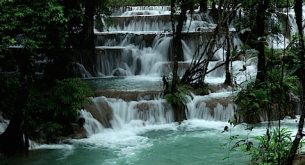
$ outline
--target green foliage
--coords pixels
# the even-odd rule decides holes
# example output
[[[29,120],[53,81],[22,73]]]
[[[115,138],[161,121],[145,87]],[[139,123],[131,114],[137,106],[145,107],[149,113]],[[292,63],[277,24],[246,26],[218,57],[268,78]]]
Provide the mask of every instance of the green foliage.
[[[234,120],[233,118],[228,121],[229,122],[231,127],[225,126],[224,131],[221,132],[224,133],[229,132],[229,142],[227,143],[221,144],[221,148],[229,150],[227,151],[227,155],[224,159],[223,157],[224,162],[226,159],[229,165],[230,163],[230,155],[232,152],[239,151],[240,153],[241,149],[240,151],[241,146],[245,146],[246,151],[249,151],[253,144],[250,140],[249,142],[249,136],[252,131],[254,127],[255,126],[251,126],[247,125],[245,129],[247,131],[247,135],[245,138],[241,139],[238,134],[236,135],[232,135],[232,128],[236,126],[235,118]]]
[[[75,121],[77,114],[77,110],[82,108],[85,101],[90,101],[86,98],[93,95],[92,91],[87,84],[83,82],[79,79],[66,79],[61,81],[57,80],[54,86],[50,89],[48,91],[40,92],[35,89],[31,90],[30,104],[27,110],[27,122],[29,122],[29,127],[34,128],[32,129],[38,128],[46,134],[49,135],[65,135],[71,133],[70,127],[70,123]]]
[[[269,102],[269,97],[271,97],[267,95],[267,91],[264,89],[256,89],[255,86],[254,82],[251,82],[247,84],[246,88],[244,88],[240,91],[239,91],[235,100],[233,101],[238,105],[238,109],[237,111],[239,115],[244,116],[242,115],[247,115],[251,116],[259,114],[264,107],[262,106],[266,106]]]
[[[293,93],[297,95],[298,96],[300,95],[300,91],[301,85],[298,77],[293,75],[290,75],[288,72],[287,74],[284,78],[283,76],[283,81],[281,79],[281,71],[279,70],[270,70],[272,71],[267,71],[267,74],[270,79],[269,81],[274,83],[268,83],[267,86],[268,92],[270,92],[270,95],[272,94],[272,98],[270,98],[271,96],[268,96],[270,100],[273,102],[278,102],[283,103],[287,102],[288,97],[289,93]],[[280,82],[282,81],[282,85]]]
[[[170,3],[170,1],[168,0],[126,0],[122,1],[116,0],[109,0],[109,5],[113,7],[130,6],[148,6],[165,5],[169,5]]]
[[[285,51],[286,55],[284,58],[281,52],[267,48],[266,46],[265,50],[267,62],[266,71],[267,69],[267,75],[268,81],[266,82],[267,86],[267,89],[270,90],[269,93],[272,94],[273,100],[279,100],[279,102],[286,102],[287,98],[287,94],[292,93],[293,93],[299,96],[300,94],[301,85],[299,79],[296,74],[300,67],[299,60],[299,59],[293,47],[290,47]],[[284,76],[281,76],[282,72],[283,68]],[[280,93],[281,89],[283,91]]]
[[[87,19],[84,13],[84,5],[91,1],[55,0],[34,1],[30,0],[1,0],[0,5],[0,87],[0,111],[4,112],[9,115],[16,113],[23,117],[23,133],[32,135],[36,132],[43,132],[46,136],[51,135],[56,135],[69,134],[71,123],[75,120],[76,112],[93,92],[79,79],[61,79],[73,76],[64,73],[68,65],[73,59],[75,54],[74,49],[82,48],[80,44],[82,37],[83,24]],[[40,60],[46,57],[52,67],[50,70],[56,70],[55,76],[51,77],[50,74],[42,78],[35,77],[35,60]],[[98,16],[110,14],[105,0],[94,0],[95,8],[95,12]],[[23,49],[13,49],[9,47],[13,47],[18,46]],[[50,82],[42,82],[42,79],[46,79]]]
[[[293,0],[287,0],[289,1],[285,0],[277,0],[276,3],[277,7],[280,8],[291,7],[294,2]]]
[[[196,93],[200,95],[205,95],[209,94],[208,91],[208,85],[209,84],[205,83],[204,84],[197,88],[196,89]]]
[[[251,121],[255,115],[257,115],[262,111],[273,111],[270,113],[274,116],[270,116],[271,119],[277,119],[279,113],[283,117],[290,112],[284,111],[284,108],[288,103],[290,92],[299,95],[300,93],[300,87],[301,85],[297,76],[287,75],[283,78],[283,81],[281,85],[281,75],[280,77],[281,71],[279,70],[270,70],[272,71],[267,71],[267,75],[268,79],[261,88],[257,88],[254,82],[248,83],[246,87],[240,90],[235,98],[234,102],[238,105],[237,112],[240,116],[247,116],[251,118],[245,120]],[[285,106],[281,106],[281,110],[278,112],[276,112],[276,109],[268,108],[268,105],[278,105],[280,104]]]
[[[254,139],[258,141],[258,146],[253,145],[249,151],[244,148],[248,147],[244,145],[240,146],[245,150],[243,151],[247,153],[251,156],[251,162],[255,163],[256,164],[268,164],[272,165],[274,164],[278,164],[278,159],[280,159],[281,163],[282,164],[287,158],[289,154],[290,149],[292,145],[291,135],[291,131],[288,131],[288,128],[282,128],[280,131],[279,128],[274,128],[270,133],[270,135],[265,134],[263,135],[254,137]]]
[[[241,89],[238,93],[234,101],[239,106],[237,110],[238,115],[245,115],[252,116],[259,113],[263,110],[268,111],[273,111],[268,114],[272,114],[271,119],[278,119],[279,113],[283,117],[289,113],[284,111],[284,106],[288,106],[289,95],[292,93],[295,95],[300,96],[301,86],[299,79],[296,74],[300,66],[298,63],[298,58],[294,55],[294,51],[288,49],[287,52],[289,60],[284,61],[288,63],[283,63],[282,53],[276,50],[269,49],[266,45],[265,50],[267,64],[266,67],[266,77],[265,82],[260,82],[261,87],[256,86],[254,82],[248,83],[246,87],[242,87],[243,85],[241,83]],[[282,105],[280,111],[276,113],[276,108],[274,108],[280,104]],[[282,77],[282,68],[284,74]]]
[[[192,88],[188,85],[182,84],[177,85],[176,90],[177,91],[172,94],[171,90],[172,76],[167,77],[166,75],[166,78],[164,77],[168,83],[168,85],[164,92],[165,92],[165,96],[164,97],[168,103],[173,104],[173,103],[180,106],[181,104],[186,105],[190,100],[190,98],[193,98],[191,92]]]
[[[23,108],[27,130],[31,132],[28,132],[33,135],[33,131],[32,133],[31,130],[38,130],[46,135],[46,138],[51,135],[65,135],[71,133],[70,127],[70,123],[75,121],[77,114],[78,109],[82,108],[84,102],[89,100],[86,98],[93,95],[92,91],[87,84],[83,82],[79,79],[66,79],[61,81],[57,80],[56,81],[55,85],[46,91],[38,91],[37,88],[31,88],[29,98],[28,104]],[[5,74],[0,74],[0,84],[2,88],[0,88],[0,110],[8,115],[11,115],[16,112],[21,110],[17,108],[19,108],[20,100],[25,99],[20,95],[21,89],[21,84],[19,80],[15,75]]]
[[[69,105],[69,109],[70,107],[73,111],[74,110],[81,108],[84,101],[88,99],[85,98],[94,94],[92,92],[88,85],[83,82],[79,79],[66,79],[61,81],[57,80],[56,79],[56,84],[51,91],[53,92],[53,97],[58,98],[56,99],[60,100],[61,104],[65,105]]]
[[[237,150],[236,149],[235,147],[231,147],[231,144],[238,139],[239,135],[233,135],[231,134],[231,129],[228,128],[230,127],[225,126],[224,131],[222,131],[222,133],[227,132],[229,132],[230,134],[229,138],[229,142],[228,143],[224,143],[220,145],[223,149],[227,149],[227,156],[222,159],[223,161],[227,161],[229,165],[230,163],[230,153]]]
[[[21,84],[19,80],[14,76],[6,73],[4,74],[0,74],[0,87],[1,85],[0,92],[0,111],[2,111],[8,113],[10,116],[16,109],[16,105],[17,105],[20,98],[19,92],[20,94],[21,90]]]
[[[112,25],[113,24],[112,19],[108,18],[110,17],[107,17],[111,15],[111,11],[109,9],[107,4],[109,3],[108,0],[96,0],[95,3],[96,8],[95,9],[96,18],[95,19],[95,28],[102,30],[103,30],[105,26],[103,22],[102,23],[102,18],[104,18],[104,20],[108,25]]]
[[[176,87],[178,88],[177,89],[176,92],[172,94],[170,93],[166,94],[164,97],[168,103],[172,104],[173,103],[179,105],[177,106],[186,105],[190,100],[191,97],[192,99],[192,95],[190,91],[191,91],[191,87],[187,85],[180,85]]]
[[[2,1],[2,5],[0,11],[2,15],[0,18],[0,32],[7,38],[4,40],[4,44],[8,44],[8,40],[12,40],[18,34],[23,34],[22,46],[27,50],[32,51],[39,49],[43,47],[49,49],[53,48],[55,43],[49,41],[54,37],[47,37],[51,34],[50,30],[56,25],[62,25],[57,27],[58,31],[56,32],[61,32],[60,27],[62,30],[65,26],[64,25],[67,19],[64,15],[63,10],[63,6],[59,5],[59,0],[38,1],[31,5],[26,1],[21,2],[14,0],[9,1]],[[64,45],[64,40],[58,40],[57,41],[56,45]],[[63,39],[66,37],[62,32],[58,37]],[[32,20],[30,21],[24,21],[26,20]],[[2,46],[5,47],[5,45]]]
[[[240,139],[238,135],[231,135],[231,130],[226,125],[224,132],[230,132],[229,142],[221,145],[224,149],[228,149],[228,155],[222,160],[227,160],[229,164],[230,153],[236,151],[244,153],[250,156],[250,164],[264,164],[269,165],[278,164],[279,158],[282,165],[286,161],[290,151],[292,144],[291,131],[288,130],[288,128],[283,128],[280,130],[276,128],[269,132],[268,130],[266,134],[259,136],[251,137],[255,141],[250,141],[249,135],[254,127],[253,126],[249,126],[245,129],[248,133],[246,138]],[[302,142],[299,147],[300,149]]]
[[[299,54],[301,50],[300,48],[299,41],[299,36],[297,33],[296,35],[292,36],[292,38],[289,45],[288,46],[285,53],[286,56],[284,57],[285,61],[285,66],[289,72],[287,73],[290,75],[296,75],[298,76],[300,72],[301,65],[300,60],[301,62]]]

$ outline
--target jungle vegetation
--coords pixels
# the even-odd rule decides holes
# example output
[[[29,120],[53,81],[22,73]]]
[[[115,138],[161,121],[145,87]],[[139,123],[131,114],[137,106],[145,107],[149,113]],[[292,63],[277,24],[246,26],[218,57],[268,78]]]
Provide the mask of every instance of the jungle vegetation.
[[[108,6],[117,7],[131,5],[166,5],[171,6],[171,14],[173,41],[173,69],[172,78],[163,80],[169,84],[165,97],[172,105],[175,112],[175,120],[181,123],[185,118],[185,110],[184,106],[187,101],[184,96],[195,90],[197,94],[206,94],[205,76],[211,71],[207,67],[216,50],[225,45],[227,51],[226,60],[223,64],[226,69],[226,79],[224,83],[235,87],[240,90],[235,99],[237,106],[236,115],[245,118],[244,122],[258,122],[257,117],[261,112],[266,112],[269,120],[279,120],[289,113],[285,107],[289,106],[286,101],[292,94],[301,99],[302,112],[299,122],[298,132],[294,140],[284,154],[277,152],[277,157],[273,160],[253,156],[253,160],[262,163],[292,164],[300,142],[304,135],[303,130],[305,110],[303,103],[304,90],[305,86],[304,48],[302,8],[303,0],[278,0],[274,1],[266,0],[145,0],[125,0],[121,1],[113,0],[81,0],[77,1],[67,0],[40,0],[36,1],[26,0],[1,0],[0,5],[0,110],[12,120],[4,133],[0,134],[0,152],[11,153],[28,150],[28,139],[36,134],[43,132],[40,136],[50,140],[55,136],[66,135],[71,132],[70,123],[75,121],[76,111],[92,93],[89,88],[78,79],[75,71],[71,70],[75,59],[82,60],[85,66],[92,65],[95,54],[93,25],[95,15],[98,21],[100,16],[110,14]],[[200,7],[199,12],[210,12],[217,23],[212,35],[205,41],[200,44],[188,69],[181,78],[177,74],[179,61],[183,60],[183,54],[181,43],[182,31],[186,18],[186,14],[193,14],[195,8]],[[237,85],[229,68],[231,62],[248,50],[256,50],[258,71],[255,80],[245,84]],[[295,14],[298,33],[291,38],[287,28],[283,31],[277,23],[272,22],[272,17],[288,11],[292,6],[295,10]],[[290,44],[283,50],[277,50],[267,45],[266,40],[269,35],[283,34],[291,40]],[[263,143],[267,143],[274,138],[280,144],[281,138],[291,134],[284,129],[278,129],[273,132],[270,126],[266,131],[267,142],[265,137],[257,138]],[[230,37],[229,26],[233,24],[244,43],[242,50],[237,50]],[[35,61],[47,57],[48,61],[44,76],[36,76],[35,71]],[[96,75],[94,68],[87,68],[92,75]],[[217,43],[218,39],[224,36],[224,43]],[[288,20],[288,16],[279,18],[284,22]],[[101,22],[96,21],[99,26],[103,26]],[[26,141],[22,140],[24,134]],[[236,119],[233,123],[239,123]]]
[[[79,79],[73,70],[75,59],[84,55],[93,57],[95,52],[93,26],[95,14],[109,14],[108,8],[105,6],[107,2],[103,0],[88,1],[54,0],[41,0],[37,1],[27,0],[23,1],[15,0],[1,0],[0,5],[0,80],[1,87],[0,92],[0,110],[10,122],[6,130],[0,136],[0,152],[9,154],[11,153],[27,151],[29,147],[29,138],[37,138],[44,139],[50,142],[59,136],[66,136],[72,133],[71,123],[76,121],[77,111],[92,93],[91,89]],[[47,60],[43,76],[35,74],[35,62],[46,58]],[[88,60],[84,62],[92,62]]]

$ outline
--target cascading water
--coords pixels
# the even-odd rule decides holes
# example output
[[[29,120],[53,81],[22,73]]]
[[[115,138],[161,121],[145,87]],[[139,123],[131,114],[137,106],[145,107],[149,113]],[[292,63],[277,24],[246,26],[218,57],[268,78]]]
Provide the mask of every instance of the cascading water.
[[[83,126],[86,131],[88,136],[95,134],[100,133],[102,132],[104,128],[102,124],[97,120],[93,117],[91,113],[85,110],[80,110],[79,113],[79,115],[85,119],[85,122]]]
[[[248,158],[240,153],[229,152],[229,148],[221,149],[220,144],[229,143],[230,136],[238,134],[241,138],[248,136],[248,132],[243,131],[246,126],[242,124],[232,128],[230,134],[222,132],[225,126],[230,126],[227,122],[234,114],[235,106],[232,102],[234,94],[231,87],[221,87],[225,79],[225,72],[222,66],[207,75],[206,82],[216,89],[210,91],[210,95],[202,96],[194,96],[187,105],[186,113],[188,120],[184,121],[179,125],[173,120],[173,110],[162,97],[163,86],[161,76],[171,73],[171,42],[170,7],[150,7],[126,7],[113,11],[113,18],[116,28],[110,26],[108,30],[100,31],[96,30],[96,49],[97,53],[96,68],[100,77],[95,79],[92,78],[85,80],[97,89],[104,92],[95,92],[100,96],[90,99],[92,104],[79,111],[80,116],[85,119],[84,127],[88,137],[84,139],[70,140],[62,145],[45,145],[37,146],[35,151],[29,159],[9,159],[4,161],[15,164],[92,164],[146,164],[225,164],[236,163],[245,164]],[[183,46],[185,61],[179,63],[180,76],[189,65],[198,43],[207,39],[208,35],[216,26],[208,14],[198,14],[194,13],[191,21],[189,15],[184,28]],[[237,84],[255,78],[256,74],[257,59],[254,50],[245,53],[239,60],[234,61],[230,67]],[[213,58],[208,67],[211,69],[225,61],[226,48],[220,48]],[[229,28],[234,45],[239,48],[242,44],[233,28]],[[261,123],[251,136],[259,135],[265,132],[266,123]],[[285,118],[282,124],[291,128],[295,128],[295,122]],[[83,77],[93,77],[87,72],[82,70]],[[230,155],[230,162],[221,160]]]
[[[140,77],[149,77],[161,83],[161,76],[168,75],[171,71],[171,47],[172,45],[169,7],[127,7],[125,12],[119,11],[114,13],[113,19],[115,26],[109,27],[100,32],[96,30],[97,40],[96,40],[98,55],[96,64],[97,72],[101,75],[109,76]],[[188,19],[185,24],[183,32],[185,36],[182,42],[185,61],[180,64],[179,72],[181,77],[193,58],[194,51],[199,44],[207,39],[210,33],[216,26],[211,17],[207,14],[199,14],[196,12],[191,15],[188,15]],[[227,121],[233,114],[233,107],[231,104],[219,105],[212,107],[208,107],[201,105],[190,105],[191,109],[188,113],[190,113],[189,118],[198,118],[198,116],[191,115],[193,111],[205,111],[205,115],[201,115],[200,119],[205,119],[221,121]],[[146,123],[148,119],[156,119],[161,116],[152,116],[140,119],[134,113],[143,113],[143,110],[139,109],[131,111],[128,107],[122,105],[112,109],[116,117],[116,111],[120,111],[125,115],[117,116],[122,119],[127,116],[133,116],[129,120],[124,122],[124,125],[132,120],[142,120]],[[249,72],[245,71],[241,74],[239,70],[245,66],[254,69],[248,69],[255,74],[256,64],[251,65],[246,65],[247,61],[234,61],[232,67],[234,76],[235,74],[239,82],[244,81],[245,79],[249,80],[251,76],[246,76]],[[223,82],[225,78],[225,70],[221,67],[213,71],[207,76],[207,82],[213,82],[213,84],[219,84]],[[208,68],[211,69],[217,65],[225,61],[226,48],[220,48],[216,53]],[[235,28],[230,28],[234,44],[237,48],[241,46],[241,42],[235,32]],[[156,104],[161,101],[164,102],[163,99],[157,98],[149,104]],[[225,108],[225,117],[220,117],[219,113]],[[170,124],[173,120],[163,120]],[[209,29],[206,33],[201,29]],[[115,102],[123,102],[117,98]],[[223,42],[224,38],[222,37],[219,43]],[[162,86],[160,86],[158,91],[162,91]],[[158,108],[164,108],[164,103]],[[220,98],[228,99],[224,97],[219,94]],[[127,104],[136,104],[131,102],[126,103]],[[145,91],[150,90],[148,86]],[[137,102],[145,100],[134,100]],[[164,115],[164,112],[157,115]],[[148,111],[154,111],[152,108]],[[204,102],[212,101],[211,99]]]
[[[0,114],[0,134],[4,132],[8,125],[9,121],[4,119],[2,116],[1,112]]]
[[[162,76],[170,73],[164,71],[166,66],[171,60],[171,28],[169,7],[154,7],[150,8],[134,7],[129,7],[128,10],[120,15],[116,12],[116,16],[112,17],[115,25],[104,29],[104,31],[99,32],[96,30],[97,39],[96,40],[98,54],[96,66],[99,73],[99,75],[114,76],[128,76],[139,75],[143,76],[147,75]],[[192,16],[189,15],[184,27],[183,32],[185,37],[182,41],[185,61],[190,62],[199,43],[206,41],[210,33],[216,26],[213,21],[213,18],[206,14],[193,13]],[[235,28],[230,28],[234,44],[234,46],[241,47],[241,42],[235,32]],[[202,29],[209,29],[206,31]],[[222,55],[224,53],[218,53]]]
[[[131,164],[141,162],[140,164],[151,164],[148,162],[143,163],[139,157],[134,158],[134,155],[150,152],[144,148],[154,148],[158,151],[165,152],[158,149],[161,145],[171,150],[172,146],[164,143],[181,144],[195,137],[196,141],[202,138],[201,134],[191,134],[193,130],[198,131],[209,132],[222,129],[226,123],[234,114],[234,110],[235,106],[232,102],[232,87],[225,88],[219,87],[216,93],[212,93],[206,96],[194,96],[187,105],[187,116],[188,120],[183,122],[180,127],[174,122],[172,109],[161,96],[163,88],[160,76],[167,75],[171,72],[171,33],[169,19],[169,8],[153,7],[154,8],[129,7],[127,12],[116,12],[114,19],[117,24],[116,28],[112,27],[106,31],[100,32],[96,31],[97,38],[96,42],[98,55],[97,60],[96,67],[99,74],[105,76],[100,79],[104,81],[123,81],[113,86],[124,86],[123,88],[115,87],[106,87],[108,93],[119,91],[118,93],[140,91],[146,91],[154,90],[159,91],[157,96],[152,97],[131,97],[136,100],[131,100],[118,94],[107,98],[102,95],[96,98],[90,98],[99,111],[107,109],[112,112],[112,117],[109,121],[110,125],[109,128],[103,128],[99,134],[92,135],[87,139],[73,141],[73,144],[91,144],[95,146],[113,149],[118,153],[118,158],[107,159],[103,160],[104,164],[113,164],[122,163]],[[206,40],[209,34],[216,26],[209,15],[205,14],[193,14],[186,23],[183,33],[186,34],[182,42],[185,61],[180,63],[179,73],[182,75],[191,62],[195,50],[199,43]],[[239,61],[233,61],[232,71],[239,83],[246,80],[250,80],[256,72],[256,63],[248,61],[248,56]],[[207,82],[217,86],[223,82],[225,78],[225,72],[223,66],[207,75]],[[209,66],[209,70],[225,61],[226,48],[219,48]],[[239,48],[242,44],[232,27],[231,34],[235,46]],[[134,82],[130,86],[135,86],[143,80],[146,76],[142,88],[127,87],[131,78]],[[91,132],[97,127],[95,122],[92,122],[92,117],[88,115],[89,123],[93,123],[92,128],[86,128]],[[158,139],[163,133],[170,138],[162,138],[163,141],[158,144]],[[157,154],[162,165],[165,158]],[[100,117],[94,113],[94,117],[101,121]],[[169,160],[167,164],[174,164],[173,160]],[[247,70],[240,72],[245,65]],[[98,104],[99,100],[103,100],[104,103]],[[88,113],[85,108],[81,113]],[[99,106],[107,104],[107,108]],[[206,139],[205,146],[210,140]],[[184,131],[192,136],[184,134]],[[194,162],[194,160],[185,162]],[[207,31],[207,35],[203,34]],[[198,148],[197,151],[202,150]]]

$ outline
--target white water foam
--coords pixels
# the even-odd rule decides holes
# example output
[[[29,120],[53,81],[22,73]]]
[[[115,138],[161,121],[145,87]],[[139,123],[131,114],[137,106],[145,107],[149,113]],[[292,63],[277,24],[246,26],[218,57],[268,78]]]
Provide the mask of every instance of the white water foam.
[[[36,150],[49,149],[53,149],[68,150],[72,150],[76,148],[72,145],[66,144],[42,144],[40,145],[36,144],[32,149]]]
[[[9,120],[4,120],[4,122],[2,123],[0,123],[0,134],[4,132],[7,127],[9,123]]]
[[[104,129],[103,125],[92,116],[91,113],[85,110],[80,110],[79,112],[80,116],[84,117],[85,121],[84,125],[83,126],[85,129],[88,135],[89,136],[94,134],[101,133]]]

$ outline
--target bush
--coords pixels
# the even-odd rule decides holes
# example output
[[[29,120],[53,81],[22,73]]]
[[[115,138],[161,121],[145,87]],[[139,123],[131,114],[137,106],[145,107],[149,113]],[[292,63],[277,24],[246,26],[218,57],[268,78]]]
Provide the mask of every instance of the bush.
[[[87,84],[83,82],[79,79],[66,79],[61,81],[56,80],[55,84],[49,91],[45,92],[40,92],[35,89],[32,90],[30,99],[30,105],[27,109],[26,121],[29,123],[29,130],[35,130],[44,134],[46,138],[55,135],[67,135],[72,133],[71,123],[75,121],[77,116],[77,110],[82,108],[84,102],[89,101],[87,97],[91,96],[93,94],[91,89],[89,88]]]
[[[266,134],[259,136],[254,137],[254,139],[258,140],[258,145],[257,147],[253,146],[249,151],[244,152],[248,152],[251,157],[251,162],[255,164],[268,164],[272,165],[274,164],[278,164],[278,163],[279,158],[282,165],[285,162],[288,157],[290,151],[291,145],[292,147],[291,131],[288,131],[288,128],[282,128],[280,131],[279,128],[276,128],[271,131],[269,135],[267,134]],[[242,146],[245,147],[245,145]]]

